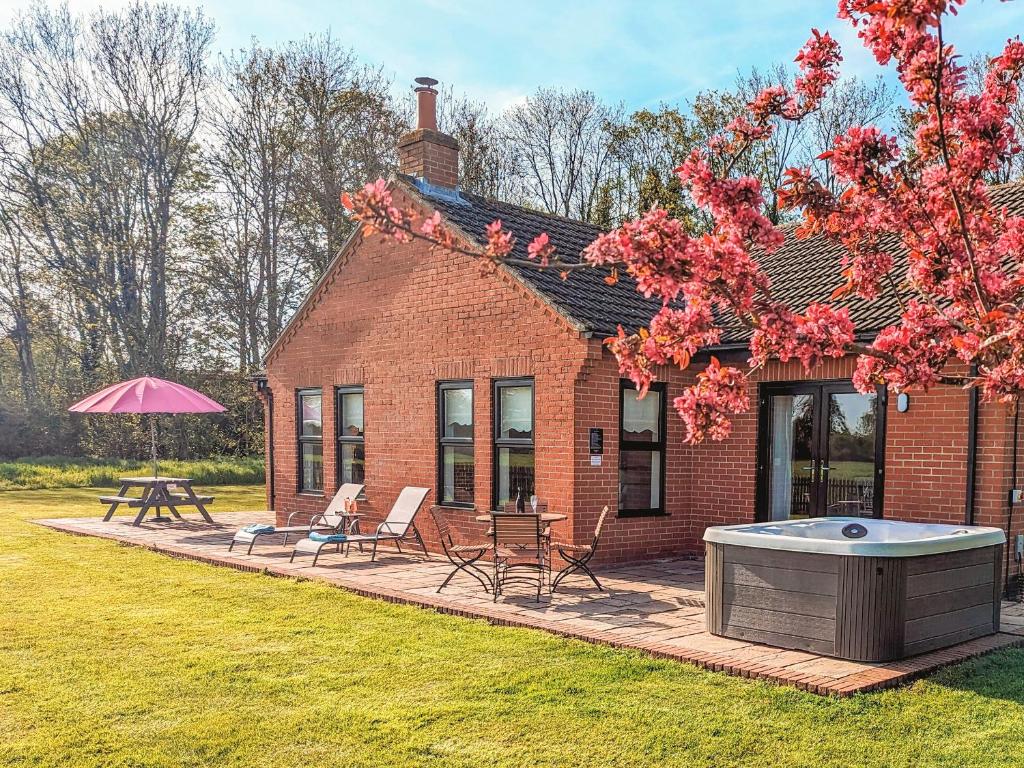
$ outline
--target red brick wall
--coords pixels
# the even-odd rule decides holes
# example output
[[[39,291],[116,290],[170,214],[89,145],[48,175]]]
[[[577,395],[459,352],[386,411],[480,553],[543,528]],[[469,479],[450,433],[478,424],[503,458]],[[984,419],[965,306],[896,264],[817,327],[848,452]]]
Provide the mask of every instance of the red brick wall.
[[[829,360],[807,375],[798,363],[772,363],[755,377],[750,394],[751,410],[734,418],[732,435],[727,441],[691,447],[683,444],[684,427],[670,403],[693,378],[690,372],[663,371],[660,378],[668,382],[668,430],[666,484],[666,517],[612,518],[607,526],[600,559],[617,561],[702,551],[701,537],[708,526],[754,521],[758,422],[757,383],[851,378],[855,360]],[[912,391],[909,411],[898,413],[895,396],[890,396],[887,410],[886,457],[883,514],[888,519],[961,524],[965,514],[968,395],[957,387],[937,387],[927,393]],[[590,362],[582,371],[577,387],[575,536],[586,541],[603,504],[614,506],[617,498],[618,392],[619,373],[611,356],[592,349]],[[975,523],[1006,528],[1006,494],[1012,483],[1012,415],[1005,405],[983,404],[980,411]],[[591,467],[588,449],[589,427],[604,428],[605,452],[601,468]],[[1016,509],[1013,533],[1024,532],[1024,508]],[[1024,484],[1024,447],[1022,457],[1019,484]]]
[[[690,458],[691,450],[683,444],[684,428],[681,420],[669,412],[666,434],[665,516],[616,517],[618,495],[620,379],[616,362],[596,341],[591,341],[591,357],[576,384],[576,460],[575,464],[576,504],[573,522],[576,541],[586,542],[590,540],[602,506],[609,505],[611,512],[604,529],[598,557],[605,562],[661,557],[696,550],[692,537],[693,515],[692,501],[694,468]],[[604,451],[600,468],[592,466],[589,451],[589,430],[596,427],[603,430]],[[683,386],[681,375],[668,378],[666,398],[668,404],[680,393]]]
[[[573,384],[587,354],[587,343],[569,325],[504,271],[482,276],[479,263],[466,256],[433,252],[424,244],[396,245],[376,237],[353,245],[345,265],[331,274],[267,362],[268,385],[274,393],[275,495],[279,522],[296,510],[308,515],[322,510],[335,489],[334,386],[362,385],[364,389],[367,519],[364,531],[384,517],[403,486],[416,485],[433,488],[418,522],[436,552],[436,532],[426,509],[437,501],[437,434],[436,387],[439,380],[471,379],[474,383],[475,491],[477,507],[490,509],[492,492],[492,381],[497,378],[532,376],[535,381],[535,436],[537,493],[555,510],[573,509]],[[320,386],[323,396],[325,496],[297,492],[295,389]],[[452,519],[466,521],[472,515],[458,511]]]

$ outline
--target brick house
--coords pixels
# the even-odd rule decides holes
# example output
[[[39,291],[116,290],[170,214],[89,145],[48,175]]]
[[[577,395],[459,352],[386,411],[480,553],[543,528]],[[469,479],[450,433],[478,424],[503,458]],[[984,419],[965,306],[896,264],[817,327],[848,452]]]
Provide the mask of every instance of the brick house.
[[[854,358],[830,361],[807,375],[798,364],[772,364],[750,385],[751,411],[737,418],[728,441],[688,447],[670,402],[691,380],[692,372],[665,371],[650,396],[639,402],[602,342],[620,324],[631,329],[647,323],[658,307],[635,292],[628,278],[610,287],[598,271],[575,272],[564,282],[557,273],[505,265],[487,274],[471,257],[434,250],[422,243],[400,244],[355,233],[268,353],[261,391],[267,411],[268,502],[282,519],[291,512],[319,512],[338,483],[355,479],[366,483],[364,508],[372,518],[384,515],[403,485],[431,486],[429,502],[453,508],[453,519],[471,526],[472,509],[488,509],[522,490],[569,514],[562,534],[587,541],[604,504],[617,511],[607,525],[600,555],[606,562],[702,551],[701,537],[707,525],[834,514],[997,526],[1018,534],[1024,514],[1011,508],[1008,494],[1016,482],[1016,416],[1006,406],[978,403],[973,394],[946,387],[899,397],[856,393],[850,384]],[[484,243],[486,225],[499,217],[517,237],[517,256],[535,235],[546,231],[563,259],[579,253],[599,232],[592,225],[458,192],[458,144],[436,130],[433,89],[420,87],[419,127],[400,140],[400,172],[390,182],[397,201],[440,214],[469,247]],[[819,240],[790,241],[764,263],[778,295],[798,306],[830,294],[838,278],[841,253]],[[899,308],[893,296],[850,302],[855,322],[865,337],[893,321]],[[716,354],[723,359],[745,358],[744,334],[737,328],[728,332]],[[1024,207],[1024,185],[1000,188],[1001,202]],[[436,534],[425,518],[422,526],[429,545]]]

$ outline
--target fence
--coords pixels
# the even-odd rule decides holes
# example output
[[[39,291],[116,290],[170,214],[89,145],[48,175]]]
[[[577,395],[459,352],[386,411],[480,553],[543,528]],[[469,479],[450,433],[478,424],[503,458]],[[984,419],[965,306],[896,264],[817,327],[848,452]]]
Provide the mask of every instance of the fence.
[[[835,479],[829,478],[827,485],[827,500],[826,507],[830,508],[842,502],[859,502],[862,511],[870,512],[873,505],[873,490],[874,484],[872,478]],[[811,478],[806,476],[792,478],[792,485],[791,516],[810,515]]]

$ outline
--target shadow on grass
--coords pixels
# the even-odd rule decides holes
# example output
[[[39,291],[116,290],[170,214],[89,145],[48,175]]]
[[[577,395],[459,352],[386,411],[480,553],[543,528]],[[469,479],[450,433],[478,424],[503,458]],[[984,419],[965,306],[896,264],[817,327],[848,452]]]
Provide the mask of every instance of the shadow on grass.
[[[1011,648],[994,652],[936,672],[930,679],[934,684],[954,690],[968,692],[987,698],[1009,701],[1019,705],[1024,705],[1024,648]]]

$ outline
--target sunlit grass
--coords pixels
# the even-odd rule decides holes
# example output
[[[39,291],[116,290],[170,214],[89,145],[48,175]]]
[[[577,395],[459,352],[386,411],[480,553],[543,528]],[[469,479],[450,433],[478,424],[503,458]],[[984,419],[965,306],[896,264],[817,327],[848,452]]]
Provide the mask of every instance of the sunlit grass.
[[[244,573],[171,558],[107,541],[58,533],[26,523],[33,518],[101,513],[96,489],[0,492],[0,764],[14,766],[569,766],[1020,766],[1024,731],[1024,651],[1005,651],[942,673],[907,689],[837,701],[562,638],[531,630],[504,628],[354,596],[329,586]],[[213,511],[263,508],[263,488],[216,487]]]

